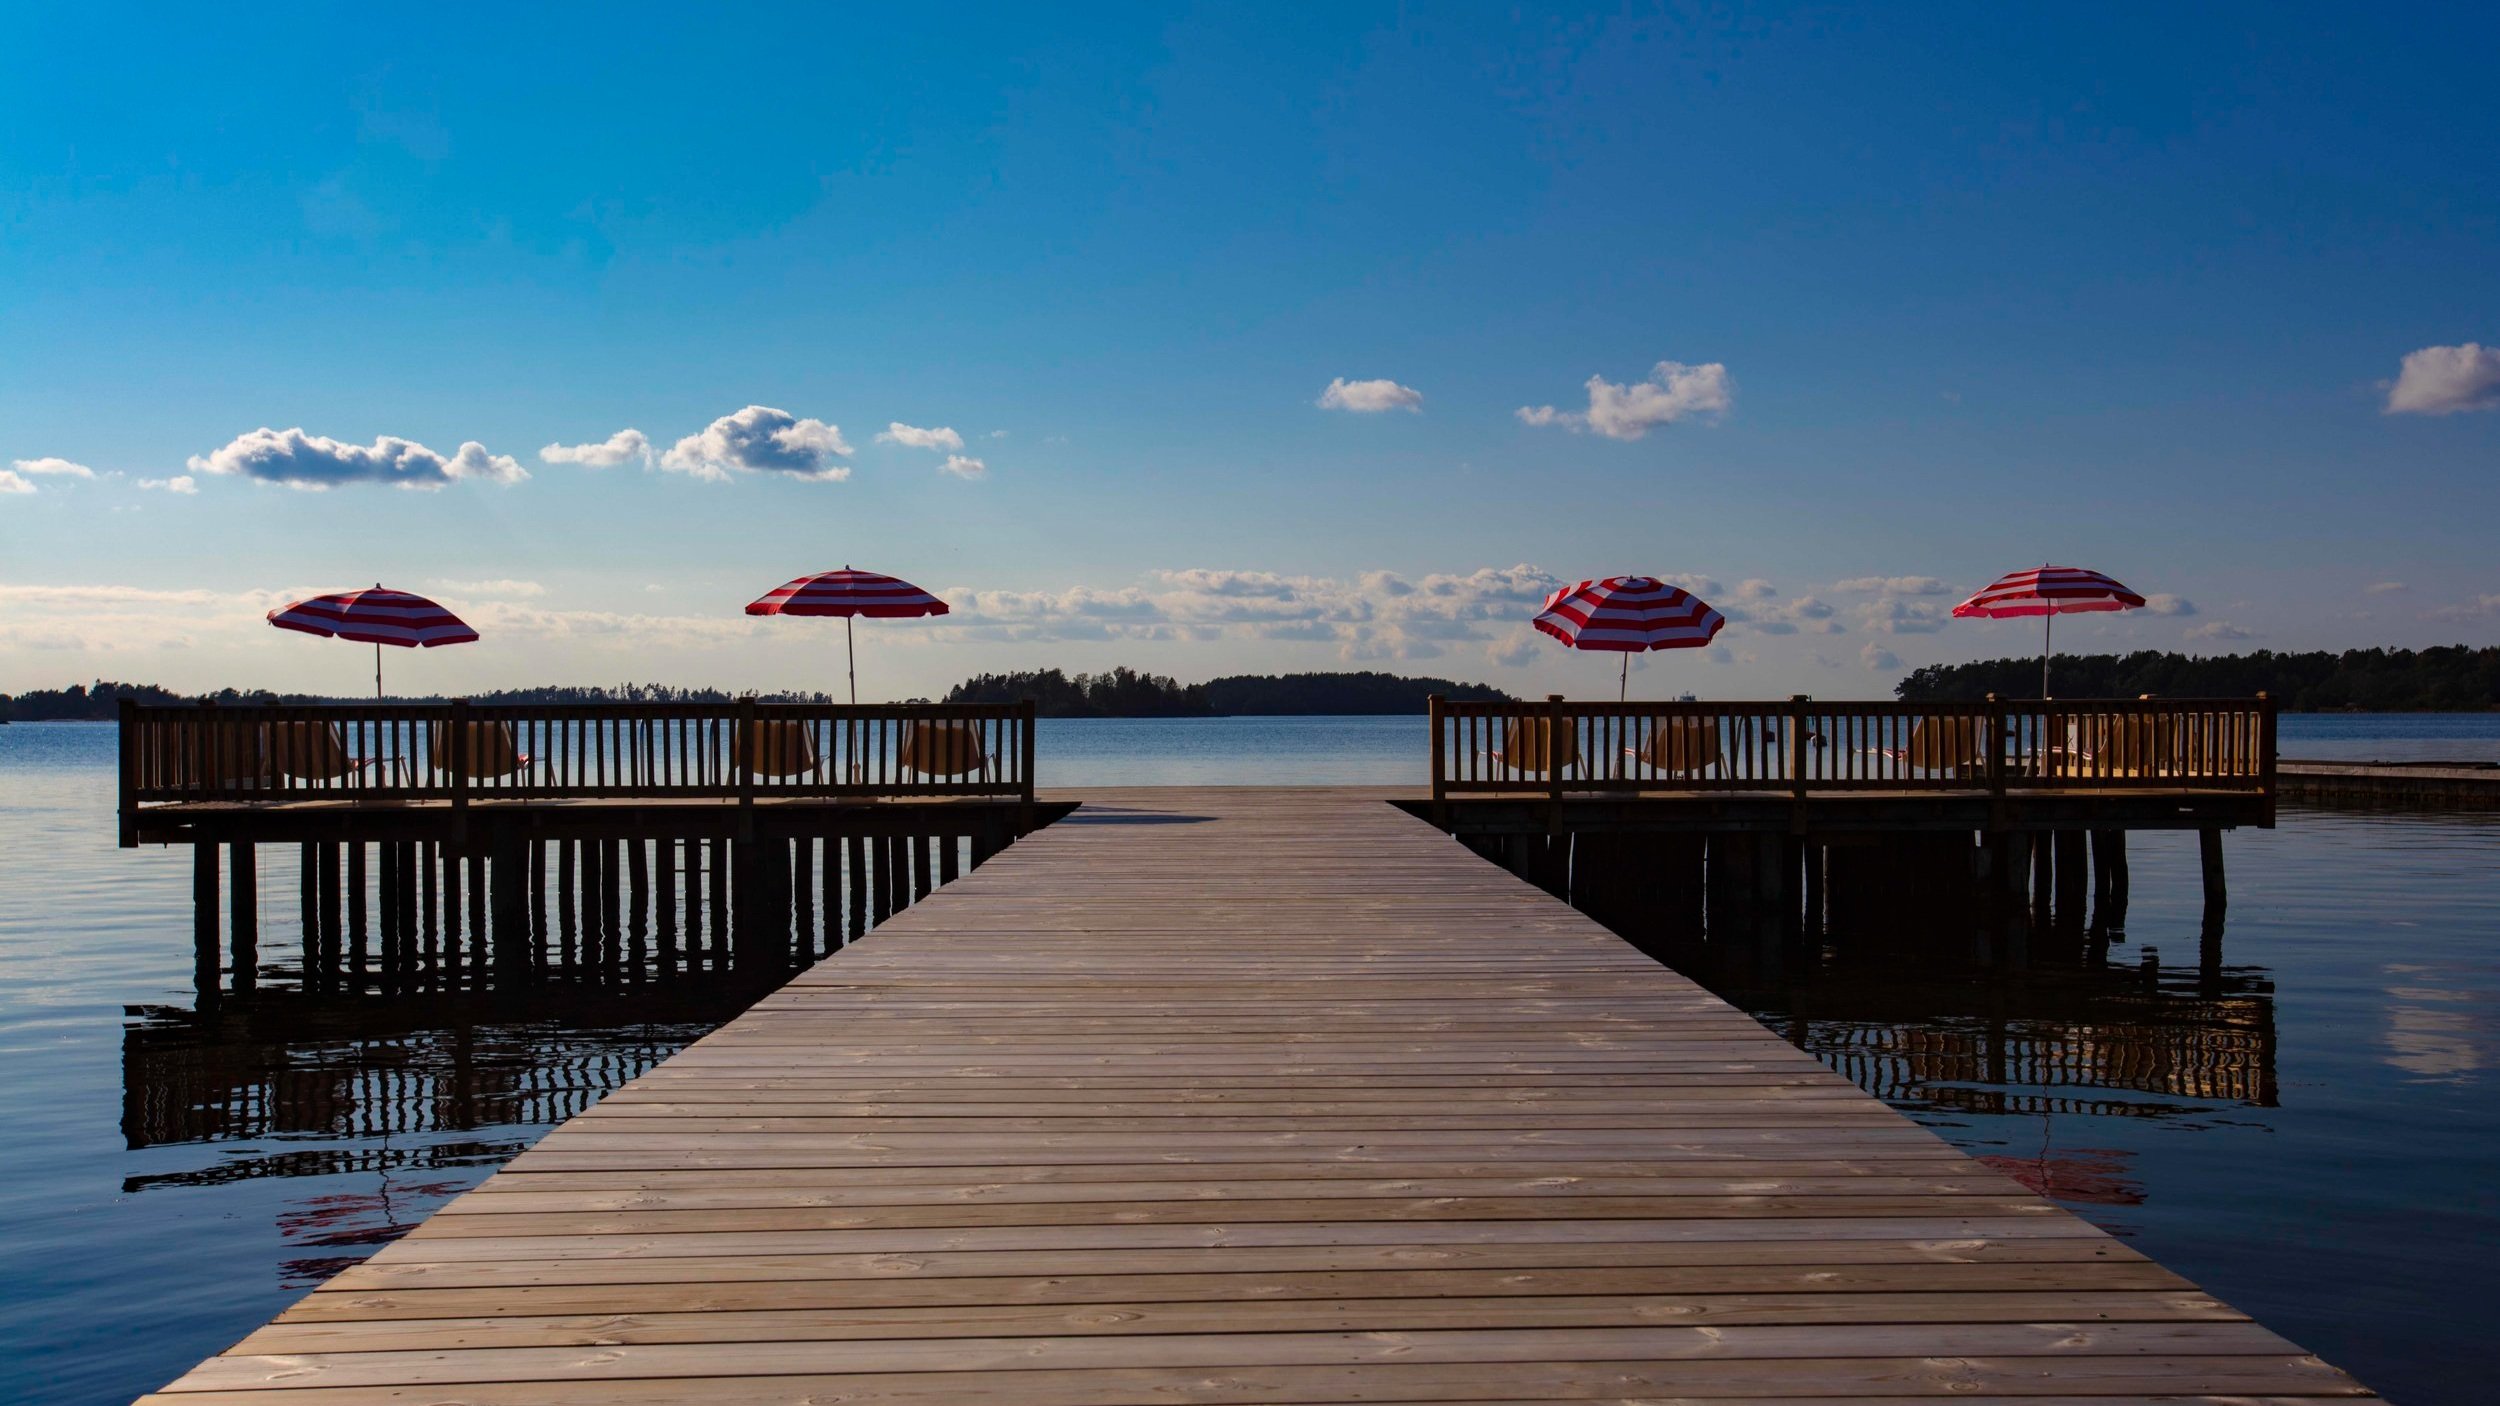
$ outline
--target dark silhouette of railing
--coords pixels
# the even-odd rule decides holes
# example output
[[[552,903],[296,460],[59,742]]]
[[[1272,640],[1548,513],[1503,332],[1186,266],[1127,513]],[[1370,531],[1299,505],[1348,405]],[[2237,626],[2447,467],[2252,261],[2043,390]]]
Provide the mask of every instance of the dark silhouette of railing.
[[[2125,789],[2224,791],[2272,796],[2276,777],[2276,715],[2273,700],[2067,700],[1960,703],[1826,702],[1800,696],[1779,702],[1567,702],[1557,695],[1542,702],[1429,702],[1433,796],[1670,792],[1833,793],[1858,791],[1991,793]]]

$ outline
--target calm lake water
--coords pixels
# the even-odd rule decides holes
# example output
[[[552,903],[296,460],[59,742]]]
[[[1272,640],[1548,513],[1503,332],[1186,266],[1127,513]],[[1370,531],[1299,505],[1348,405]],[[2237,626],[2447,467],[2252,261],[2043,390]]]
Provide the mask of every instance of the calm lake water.
[[[2199,971],[2196,847],[2189,836],[2137,836],[2129,930],[2102,970],[2043,971],[2017,983],[1824,972],[1778,990],[1730,992],[1756,1014],[1953,1141],[2051,1195],[2410,1406],[2489,1401],[2485,1312],[2500,1282],[2500,823],[2472,816],[2305,812],[2229,839],[2233,902],[2219,969]],[[191,1010],[187,855],[113,848],[110,725],[16,725],[0,731],[0,1342],[0,1397],[34,1403],[116,1402],[164,1383],[485,1175],[551,1125],[745,1006],[753,991],[686,978],[670,988],[402,1001],[299,997],[273,969],[274,991],[205,1020]],[[1421,719],[1044,721],[1038,747],[1043,785],[1419,783],[1426,759]],[[2282,751],[2297,758],[2500,760],[2500,717],[2285,717]],[[275,966],[295,949],[291,904],[264,899],[263,956]],[[266,859],[272,896],[291,884],[292,866]]]

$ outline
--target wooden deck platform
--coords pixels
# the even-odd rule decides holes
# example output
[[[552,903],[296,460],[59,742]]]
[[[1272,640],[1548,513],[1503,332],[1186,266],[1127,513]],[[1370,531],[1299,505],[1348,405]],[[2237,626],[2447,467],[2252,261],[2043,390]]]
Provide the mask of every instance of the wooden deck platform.
[[[2113,1239],[1967,1159],[1688,981],[1375,795],[1343,791],[1201,790],[1099,794],[546,1137],[503,1172],[148,1401],[186,1406],[379,1406],[383,1403],[1237,1403],[1591,1401],[2087,1401],[2366,1396],[2357,1384]]]

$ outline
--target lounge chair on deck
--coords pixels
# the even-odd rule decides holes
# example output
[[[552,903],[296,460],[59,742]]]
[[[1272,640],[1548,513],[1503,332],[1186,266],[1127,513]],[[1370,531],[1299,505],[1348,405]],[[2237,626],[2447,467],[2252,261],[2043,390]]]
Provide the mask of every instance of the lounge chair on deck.
[[[143,761],[147,785],[167,789],[205,791],[264,787],[269,781],[269,768],[258,729],[225,725],[222,721],[206,715],[196,722],[184,721],[150,732],[154,744]]]
[[[1660,721],[1643,747],[1625,749],[1625,755],[1636,765],[1667,775],[1689,775],[1707,771],[1722,762],[1720,732],[1715,720],[1703,718],[1670,718]]]
[[[473,721],[466,724],[465,756],[459,773],[469,779],[490,779],[509,775],[527,768],[532,758],[518,750],[517,737],[510,723],[495,721]],[[431,765],[439,771],[451,771],[451,732],[448,724],[434,723],[428,726],[428,754]]]
[[[1970,716],[1926,716],[1915,722],[1905,748],[1873,748],[1871,752],[1905,764],[1912,769],[1953,776],[1985,771],[1986,759],[1983,719]]]
[[[262,727],[260,740],[271,776],[306,782],[361,781],[366,768],[385,764],[383,758],[359,758],[350,753],[337,724],[308,721],[268,723]]]
[[[2176,776],[2171,719],[2128,715],[2086,715],[2076,720],[2059,769],[2069,778],[2142,778]]]
[[[759,721],[753,724],[744,761],[748,769],[759,778],[782,778],[816,773],[820,765],[811,728],[803,722],[781,721]]]
[[[977,773],[983,780],[990,776],[990,765],[977,724],[944,721],[906,721],[899,744],[899,765],[906,770],[930,777],[958,777]]]
[[[1526,719],[1514,718],[1505,722],[1502,746],[1488,754],[1494,763],[1506,770],[1538,773],[1553,772],[1570,773],[1578,766],[1578,730],[1575,721],[1565,720],[1557,736],[1549,718]]]

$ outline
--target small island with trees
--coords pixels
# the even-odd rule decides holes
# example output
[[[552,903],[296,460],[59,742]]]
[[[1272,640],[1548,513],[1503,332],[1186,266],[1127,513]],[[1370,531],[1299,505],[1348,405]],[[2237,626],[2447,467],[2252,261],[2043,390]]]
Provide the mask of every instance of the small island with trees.
[[[2262,650],[2236,655],[2196,656],[2149,650],[2120,655],[2061,655],[2053,658],[2051,686],[2057,696],[2074,698],[2234,698],[2266,692],[2286,711],[2487,711],[2500,707],[2500,647],[2474,648],[2461,645],[2421,649],[2366,649],[2296,653]],[[1897,697],[1910,702],[1979,701],[1991,693],[2010,699],[2039,697],[2041,675],[2040,658],[2032,656],[1922,667],[1897,684]]]

